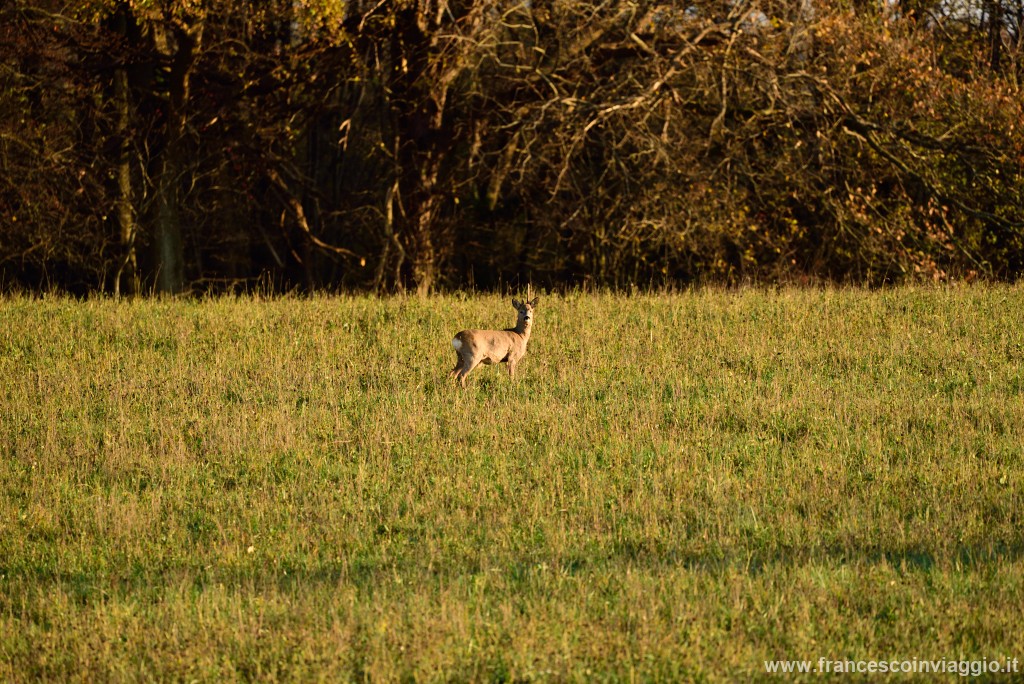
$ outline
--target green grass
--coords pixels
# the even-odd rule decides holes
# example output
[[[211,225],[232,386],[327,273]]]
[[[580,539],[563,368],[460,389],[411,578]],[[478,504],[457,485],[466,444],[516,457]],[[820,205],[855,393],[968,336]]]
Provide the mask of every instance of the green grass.
[[[1024,287],[702,291],[662,296],[571,295],[542,297],[528,354],[513,384],[502,367],[476,369],[465,392],[448,384],[452,334],[464,327],[506,327],[515,317],[507,300],[496,297],[250,299],[103,301],[13,298],[0,300],[0,681],[241,680],[331,681],[382,680],[731,681],[765,677],[764,659],[969,659],[1021,656],[1020,606],[1024,604]]]

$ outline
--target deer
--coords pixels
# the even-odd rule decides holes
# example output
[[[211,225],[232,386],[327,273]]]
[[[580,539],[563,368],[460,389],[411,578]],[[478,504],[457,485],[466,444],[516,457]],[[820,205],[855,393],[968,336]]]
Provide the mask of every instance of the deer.
[[[540,297],[536,297],[531,301],[512,300],[512,304],[519,314],[516,327],[503,330],[487,330],[467,329],[456,334],[451,341],[458,358],[455,368],[449,373],[449,378],[460,381],[462,387],[466,388],[466,378],[471,371],[480,364],[506,363],[510,379],[514,380],[516,366],[526,353],[534,315],[534,310]]]

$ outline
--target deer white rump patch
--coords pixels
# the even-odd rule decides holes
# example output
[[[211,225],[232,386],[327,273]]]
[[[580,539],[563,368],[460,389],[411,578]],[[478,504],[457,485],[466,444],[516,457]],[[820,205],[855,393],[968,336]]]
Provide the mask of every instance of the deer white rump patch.
[[[459,338],[454,338],[452,341],[452,345],[456,351],[460,351],[462,347],[462,342]]]

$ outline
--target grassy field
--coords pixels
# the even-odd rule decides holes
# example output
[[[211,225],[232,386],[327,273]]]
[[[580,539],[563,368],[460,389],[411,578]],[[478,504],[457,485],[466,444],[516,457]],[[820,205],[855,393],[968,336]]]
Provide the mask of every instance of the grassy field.
[[[505,327],[515,320],[508,298],[480,297],[88,301],[0,298],[0,681],[298,681],[397,680],[736,681],[765,678],[765,659],[1023,659],[1021,609],[1024,604],[1024,288],[1004,286],[891,290],[711,290],[662,296],[542,295],[529,352],[512,384],[501,366],[477,369],[465,391],[446,383],[455,357],[448,340],[463,327]]]

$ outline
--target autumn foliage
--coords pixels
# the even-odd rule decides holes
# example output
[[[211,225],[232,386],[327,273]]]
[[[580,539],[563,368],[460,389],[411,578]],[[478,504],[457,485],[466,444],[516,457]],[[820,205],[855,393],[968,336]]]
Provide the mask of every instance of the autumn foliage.
[[[260,283],[271,288],[416,290],[526,282],[544,285],[660,286],[698,282],[835,281],[877,284],[907,280],[1016,279],[1024,266],[1024,101],[1020,2],[799,2],[785,1],[603,2],[444,0],[339,3],[275,0],[254,13],[235,0],[65,3],[58,0],[15,0],[0,9],[0,287],[55,287],[75,291],[134,292],[226,289]]]

